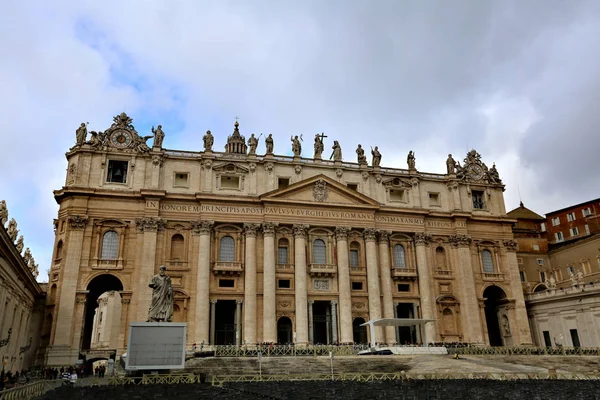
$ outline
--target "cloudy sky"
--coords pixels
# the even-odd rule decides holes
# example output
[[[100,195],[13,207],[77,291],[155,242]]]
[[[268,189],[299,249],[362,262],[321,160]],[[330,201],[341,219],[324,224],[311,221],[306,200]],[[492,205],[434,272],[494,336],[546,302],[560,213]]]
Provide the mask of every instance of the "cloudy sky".
[[[113,116],[124,110],[133,117],[137,130],[148,135],[151,125],[163,124],[166,148],[200,150],[202,134],[209,128],[216,136],[215,149],[221,149],[237,115],[242,134],[266,132],[275,135],[275,153],[290,154],[289,134],[327,133],[330,140],[339,140],[348,160],[358,144],[383,148],[383,165],[405,168],[407,151],[416,152],[418,170],[443,173],[448,152],[461,160],[474,147],[489,166],[495,161],[506,186],[506,209],[517,207],[520,195],[527,206],[540,214],[600,196],[597,154],[600,144],[600,4],[597,0],[479,1],[338,0],[300,1],[54,1],[23,1],[4,2],[0,16],[1,157],[0,192],[40,266],[42,280],[47,278],[53,242],[52,220],[58,210],[51,191],[62,187],[66,172],[65,153],[74,142],[75,130],[81,122],[89,122],[89,131],[109,128]]]

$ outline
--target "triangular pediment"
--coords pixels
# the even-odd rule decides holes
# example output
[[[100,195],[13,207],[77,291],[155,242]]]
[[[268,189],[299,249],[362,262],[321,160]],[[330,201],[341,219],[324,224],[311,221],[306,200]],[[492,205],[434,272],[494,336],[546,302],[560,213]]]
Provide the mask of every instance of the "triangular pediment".
[[[350,189],[346,186],[324,175],[320,174],[293,184],[285,188],[279,189],[264,194],[260,197],[264,201],[274,201],[338,205],[353,206],[380,207],[379,202],[354,190]]]

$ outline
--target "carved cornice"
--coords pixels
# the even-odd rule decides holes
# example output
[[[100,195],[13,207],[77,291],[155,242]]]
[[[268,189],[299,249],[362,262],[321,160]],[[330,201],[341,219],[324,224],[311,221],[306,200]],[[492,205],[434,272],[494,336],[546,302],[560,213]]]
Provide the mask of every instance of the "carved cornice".
[[[377,230],[373,228],[366,228],[363,232],[363,236],[366,241],[372,241],[376,240],[376,238]]]
[[[346,227],[336,227],[335,230],[336,240],[339,241],[343,240],[347,240],[348,234],[348,228]]]
[[[278,223],[266,222],[267,223],[263,223],[262,226],[263,235],[268,236],[273,236],[278,226]]]
[[[255,237],[256,235],[257,230],[260,228],[260,224],[254,223],[244,223],[243,227],[245,236],[248,237]]]
[[[415,244],[418,245],[425,245],[429,244],[432,240],[432,238],[431,234],[421,232],[417,232],[414,236]]]
[[[471,237],[467,235],[459,234],[455,235],[453,235],[449,236],[449,241],[453,247],[469,247],[472,241]]]
[[[389,243],[389,236],[391,235],[391,231],[379,230],[377,232],[378,242],[381,243]]]
[[[204,235],[208,235],[212,232],[212,228],[214,224],[214,221],[208,220],[201,220],[199,221],[194,221],[191,223],[192,227],[192,231],[197,234]]]
[[[144,232],[155,232],[160,231],[164,229],[166,225],[166,220],[156,217],[145,217],[136,219],[136,225],[138,230]]]
[[[75,215],[70,215],[69,214],[68,219],[69,224],[72,229],[81,229],[85,228],[86,224],[88,223],[89,219],[87,216]]]
[[[517,251],[518,245],[519,244],[515,241],[511,239],[512,240],[505,240],[503,243],[507,251]]]
[[[300,224],[298,225],[294,225],[292,228],[292,233],[293,231],[295,237],[306,237],[306,231],[308,230],[309,226],[310,225],[304,225]]]

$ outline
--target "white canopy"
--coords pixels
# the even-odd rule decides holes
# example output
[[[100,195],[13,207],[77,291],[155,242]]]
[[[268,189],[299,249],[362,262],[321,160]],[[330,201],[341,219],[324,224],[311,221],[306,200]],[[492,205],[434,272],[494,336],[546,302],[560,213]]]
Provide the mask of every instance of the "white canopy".
[[[419,326],[436,321],[432,319],[401,318],[381,318],[383,319],[370,320],[360,325],[363,326],[370,326],[370,342],[371,347],[375,347],[375,337],[374,326]],[[425,329],[422,333],[423,336],[422,341],[424,346],[427,346],[427,341],[425,335]]]

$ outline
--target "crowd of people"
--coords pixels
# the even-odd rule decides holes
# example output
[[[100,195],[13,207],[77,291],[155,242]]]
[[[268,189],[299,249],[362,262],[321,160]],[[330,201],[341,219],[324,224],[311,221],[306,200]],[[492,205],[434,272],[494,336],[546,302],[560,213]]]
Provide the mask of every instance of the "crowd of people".
[[[0,391],[12,388],[21,385],[28,383],[30,380],[30,375],[28,370],[24,370],[13,373],[11,371],[5,372],[3,369],[0,373]]]

